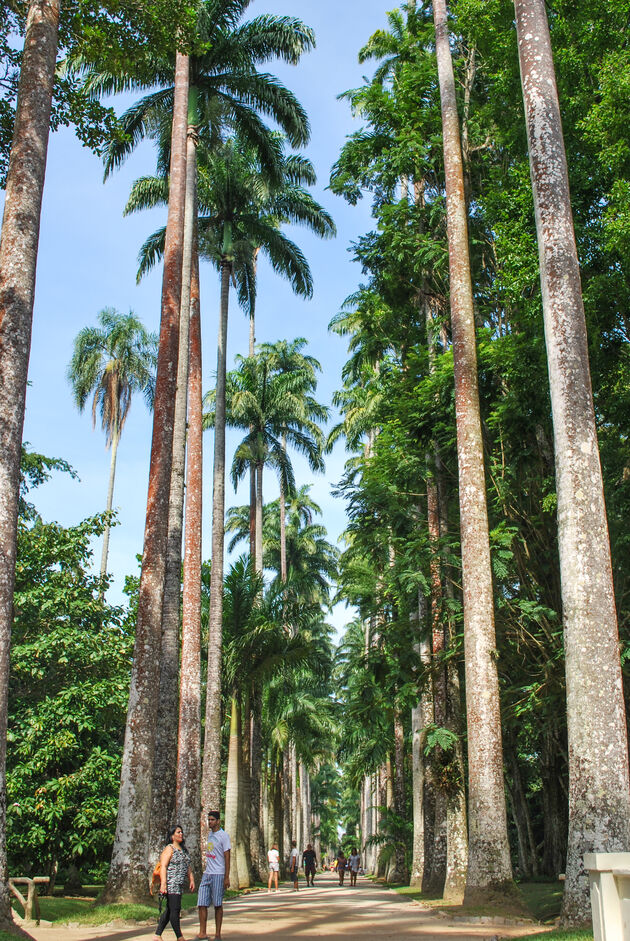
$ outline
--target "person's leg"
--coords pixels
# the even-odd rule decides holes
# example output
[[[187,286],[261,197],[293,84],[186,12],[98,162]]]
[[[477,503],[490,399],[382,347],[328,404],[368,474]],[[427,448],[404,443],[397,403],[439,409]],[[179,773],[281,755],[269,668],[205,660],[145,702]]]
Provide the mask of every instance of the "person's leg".
[[[165,907],[159,918],[155,933],[154,938],[161,938],[164,929],[169,921],[170,915],[168,896],[167,897]]]
[[[273,874],[274,878],[275,889],[276,893],[278,891],[279,881],[279,874],[278,870],[275,870]]]
[[[198,906],[199,924],[199,933],[198,937],[201,939],[207,939],[207,914],[208,910],[207,906]]]
[[[170,911],[170,919],[171,925],[175,933],[176,939],[181,939],[182,935],[180,923],[181,903],[181,894],[168,894],[168,903]]]
[[[223,916],[223,909],[222,905],[214,908],[215,922],[215,939],[221,939],[221,932]]]
[[[272,870],[270,869],[269,873],[268,882],[268,893],[269,891],[270,893],[272,884],[273,874]]]

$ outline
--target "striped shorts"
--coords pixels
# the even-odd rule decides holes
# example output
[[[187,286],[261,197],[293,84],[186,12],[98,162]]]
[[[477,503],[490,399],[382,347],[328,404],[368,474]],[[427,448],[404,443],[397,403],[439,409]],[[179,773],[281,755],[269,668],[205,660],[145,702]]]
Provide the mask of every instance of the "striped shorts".
[[[224,891],[224,874],[208,874],[204,873],[198,891],[197,907],[207,907],[213,906],[217,908],[222,906]]]

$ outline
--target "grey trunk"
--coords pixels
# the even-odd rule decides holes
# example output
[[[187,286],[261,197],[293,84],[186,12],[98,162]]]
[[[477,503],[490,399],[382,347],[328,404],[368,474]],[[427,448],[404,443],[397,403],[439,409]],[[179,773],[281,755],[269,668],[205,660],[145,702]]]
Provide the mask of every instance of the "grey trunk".
[[[209,809],[219,807],[221,788],[221,657],[222,634],[224,525],[225,500],[226,354],[229,292],[231,271],[231,265],[224,259],[221,266],[221,298],[217,356],[216,407],[214,439],[213,496],[212,519],[212,565],[211,572],[206,709],[204,749],[202,779],[202,826]]]
[[[194,245],[191,291],[190,356],[188,407],[188,445],[185,516],[185,535],[179,713],[179,728],[176,797],[176,819],[184,829],[196,879],[200,876],[201,838],[199,827],[200,815],[201,741],[201,580],[202,558],[202,481],[203,459],[202,396],[202,362],[199,283],[199,257]]]
[[[116,466],[117,453],[120,437],[120,433],[117,429],[112,436],[111,447],[111,451],[110,468],[106,509],[108,513],[112,511]],[[104,528],[100,575],[103,586],[107,573],[108,554],[111,526],[108,518]],[[104,598],[104,587],[101,592],[101,598]]]
[[[630,791],[627,738],[611,560],[589,366],[586,327],[558,97],[546,11],[542,0],[515,0],[516,22],[538,240],[544,323],[552,407],[558,508],[558,530],[565,652],[569,770],[569,829],[563,919],[569,925],[585,923],[590,917],[588,878],[583,866],[583,853],[626,851],[630,843]]]
[[[445,0],[433,0],[444,143],[451,314],[454,363],[463,591],[469,772],[469,859],[466,896],[471,902],[483,902],[495,888],[512,886],[512,874],[509,850],[503,774],[499,691],[495,652],[494,612],[476,356],[474,312],[469,255],[465,195],[454,77],[448,36]]]

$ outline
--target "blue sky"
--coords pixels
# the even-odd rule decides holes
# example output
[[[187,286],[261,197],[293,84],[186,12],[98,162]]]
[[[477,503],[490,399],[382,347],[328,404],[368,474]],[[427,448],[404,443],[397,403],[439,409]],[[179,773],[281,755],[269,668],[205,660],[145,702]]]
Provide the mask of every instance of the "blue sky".
[[[35,451],[67,459],[79,475],[79,482],[59,473],[35,495],[42,516],[69,525],[105,508],[109,461],[101,430],[92,430],[90,411],[78,415],[65,377],[74,338],[83,325],[94,323],[100,308],[134,309],[149,329],[159,329],[161,270],[154,271],[137,287],[135,280],[138,249],[148,234],[164,222],[165,212],[157,210],[125,218],[121,214],[133,179],[154,169],[152,147],[144,145],[104,185],[100,161],[81,145],[67,128],[51,136],[42,218],[32,344],[24,437]],[[335,100],[340,92],[360,84],[373,67],[357,65],[357,51],[375,29],[386,25],[386,8],[381,0],[317,0],[253,0],[247,18],[265,12],[298,16],[315,29],[318,47],[295,68],[274,63],[268,67],[294,91],[307,110],[312,126],[312,140],[306,152],[316,167],[319,181],[314,194],[332,214],[338,229],[338,238],[324,243],[297,229],[293,234],[311,263],[316,290],[312,301],[302,301],[262,263],[260,268],[257,307],[257,341],[306,336],[309,351],[324,366],[317,396],[329,405],[345,359],[345,341],[328,333],[327,324],[359,282],[361,272],[348,253],[349,243],[370,226],[368,202],[352,208],[326,190],[330,171],[347,134],[359,126],[351,118],[347,102]],[[152,419],[139,398],[133,402],[120,444],[114,503],[121,523],[111,532],[109,568],[115,579],[107,597],[120,602],[125,574],[136,571],[135,557],[142,549]],[[218,274],[205,264],[201,284],[204,392],[214,385],[218,300]],[[340,444],[327,460],[326,474],[312,478],[312,496],[321,505],[330,540],[335,541],[345,526],[343,505],[330,494],[331,486],[339,480],[347,456]],[[210,555],[212,436],[208,431],[204,443],[204,558]],[[246,353],[248,323],[232,297],[228,349],[229,367],[237,353]],[[226,505],[247,502],[245,487],[236,495],[228,482]],[[303,462],[295,460],[297,482],[311,483],[311,474]],[[268,473],[265,499],[277,497],[276,483]],[[337,609],[333,619],[339,627],[347,615]],[[230,460],[236,438],[228,436]],[[95,546],[95,566],[100,561],[100,545]]]

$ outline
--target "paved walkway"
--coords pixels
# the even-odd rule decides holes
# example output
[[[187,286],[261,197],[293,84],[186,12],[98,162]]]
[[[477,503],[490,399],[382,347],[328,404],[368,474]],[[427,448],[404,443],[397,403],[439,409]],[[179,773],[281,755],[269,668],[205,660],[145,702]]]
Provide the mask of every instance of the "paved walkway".
[[[482,938],[514,938],[533,933],[535,928],[482,925],[451,921],[416,902],[407,900],[393,891],[360,877],[356,887],[339,886],[336,874],[325,873],[317,875],[314,888],[306,888],[303,881],[300,891],[296,893],[285,884],[276,895],[265,890],[227,901],[224,906],[223,941],[242,941],[246,939],[272,937],[286,941],[324,937],[338,941],[365,941],[372,938],[393,941],[400,939],[467,941]],[[28,930],[36,941],[148,941],[154,933],[150,927],[118,928],[107,926],[58,927],[53,926]],[[188,915],[181,921],[185,938],[192,939],[197,935],[198,925],[196,916]],[[170,924],[164,932],[164,941],[174,941]],[[213,920],[209,919],[209,937],[212,938]]]

